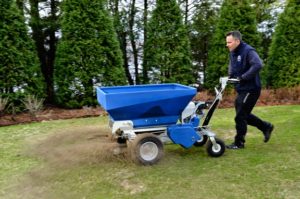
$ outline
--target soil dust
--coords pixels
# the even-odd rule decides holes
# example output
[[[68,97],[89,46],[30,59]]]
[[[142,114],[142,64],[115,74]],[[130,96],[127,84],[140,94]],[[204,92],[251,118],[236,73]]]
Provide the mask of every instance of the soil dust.
[[[107,126],[107,128],[95,126],[85,126],[74,128],[62,129],[52,135],[43,139],[36,141],[32,141],[35,143],[31,143],[27,153],[38,157],[44,160],[53,166],[58,167],[62,167],[75,165],[82,164],[95,164],[103,162],[112,161],[120,161],[127,160],[126,148],[126,144],[120,145],[116,140],[112,139],[111,135],[111,131]]]
[[[34,199],[39,198],[57,198],[57,195],[51,191],[51,184],[48,184],[48,180],[57,175],[58,170],[66,171],[77,166],[99,165],[110,162],[129,162],[126,146],[117,143],[117,141],[111,138],[111,129],[97,126],[83,126],[59,130],[46,136],[40,137],[33,140],[26,140],[27,147],[22,155],[28,156],[39,159],[43,162],[40,166],[34,168],[17,180],[16,184],[11,186],[5,190],[2,194],[9,198],[30,198]],[[68,197],[64,195],[64,198]]]

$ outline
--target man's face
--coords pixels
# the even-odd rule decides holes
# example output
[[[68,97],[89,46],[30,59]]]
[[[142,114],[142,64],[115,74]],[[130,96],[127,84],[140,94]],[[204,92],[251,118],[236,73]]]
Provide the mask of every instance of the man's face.
[[[231,36],[233,35],[230,35],[226,37],[226,45],[228,48],[230,52],[234,51],[239,44],[240,44],[240,40],[236,39],[233,37]]]

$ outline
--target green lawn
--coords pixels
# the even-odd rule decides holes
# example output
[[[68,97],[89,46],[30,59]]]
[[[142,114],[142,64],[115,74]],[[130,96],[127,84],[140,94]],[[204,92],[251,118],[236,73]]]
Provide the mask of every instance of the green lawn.
[[[165,155],[159,163],[153,166],[140,166],[132,163],[122,156],[113,156],[107,148],[112,147],[111,143],[104,143],[104,137],[109,131],[106,117],[51,121],[5,127],[0,127],[0,198],[36,198],[54,199],[58,198],[69,199],[85,198],[96,199],[122,198],[139,199],[147,198],[176,199],[183,198],[192,199],[233,198],[274,199],[298,199],[300,195],[300,105],[295,106],[281,106],[255,107],[254,113],[275,124],[274,132],[269,143],[263,143],[263,135],[255,128],[249,127],[247,136],[246,149],[235,151],[226,150],[222,157],[214,158],[208,156],[204,147],[184,149],[177,145],[169,144],[165,146]],[[227,143],[231,143],[234,135],[234,109],[218,109],[211,122],[211,127],[219,137]]]

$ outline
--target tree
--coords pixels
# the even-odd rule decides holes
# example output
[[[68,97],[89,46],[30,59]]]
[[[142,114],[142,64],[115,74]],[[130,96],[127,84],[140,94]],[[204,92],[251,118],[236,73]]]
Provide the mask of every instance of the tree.
[[[32,94],[38,97],[43,97],[43,86],[37,59],[37,56],[35,52],[33,42],[29,37],[24,18],[21,13],[16,4],[15,1],[4,0],[0,0],[0,13],[1,11],[0,20],[0,97],[8,97],[14,107],[18,106],[22,106],[21,103],[22,99],[27,95]]]
[[[214,35],[213,34],[212,44],[209,51],[208,58],[208,66],[206,74],[206,79],[205,86],[210,89],[214,87],[218,81],[221,76],[227,76],[228,72],[228,66],[229,60],[228,51],[225,46],[225,35],[228,31],[235,30],[239,30],[243,36],[243,40],[260,51],[259,46],[260,42],[259,35],[257,31],[256,14],[254,10],[250,5],[248,0],[241,1],[237,0],[224,0],[221,8],[220,15]]]
[[[262,52],[261,57],[265,62],[268,55],[268,50],[271,43],[272,37],[272,36],[276,22],[277,15],[275,11],[279,9],[280,4],[277,3],[277,0],[251,0],[253,3],[254,8],[256,12],[256,18],[258,26],[261,36],[261,42]]]
[[[289,0],[287,5],[284,11],[280,16],[275,31],[270,49],[267,66],[267,85],[277,88],[280,87],[289,87],[294,86],[300,84],[300,50],[299,46],[300,40],[300,34],[299,36],[300,28],[299,26],[300,22],[300,1],[296,0]]]
[[[258,26],[258,30],[261,36],[261,43],[260,45],[262,50],[261,52],[261,56],[260,56],[264,63],[266,64],[270,45],[271,45],[272,40],[272,36],[274,32],[276,23],[277,23],[278,15],[283,11],[284,7],[284,1],[276,0],[251,0],[252,4],[253,5],[256,12],[256,18]],[[261,73],[261,79],[263,86],[266,86],[267,72],[266,67],[264,67]]]
[[[123,66],[127,80],[130,85],[134,85],[134,81],[131,75],[130,70],[130,66],[129,59],[130,55],[128,49],[128,33],[129,35],[128,26],[128,12],[124,7],[124,5],[119,5],[121,4],[120,0],[110,0],[109,3],[110,9],[113,17],[114,25],[117,35],[122,53],[123,61]]]
[[[26,9],[29,16],[29,24],[31,28],[32,32],[32,37],[35,43],[37,53],[39,58],[40,66],[46,85],[46,103],[54,104],[54,85],[53,81],[54,67],[56,48],[58,40],[58,34],[60,27],[59,23],[60,13],[59,7],[62,0],[29,0],[29,9],[28,5]],[[19,3],[19,7],[21,7],[22,1],[18,1]],[[25,1],[27,5],[27,1],[23,0]]]
[[[200,79],[199,74],[201,73],[205,74],[208,63],[208,54],[209,46],[212,40],[212,36],[215,30],[217,18],[218,10],[213,4],[217,2],[209,0],[205,0],[196,6],[195,14],[192,20],[191,30],[190,34],[191,46],[194,64],[193,65],[193,70],[195,78],[200,80],[199,84],[204,79]]]
[[[57,103],[64,106],[72,108],[77,107],[81,107],[85,105],[91,106],[96,104],[96,99],[94,87],[96,85],[108,86],[115,85],[121,85],[126,83],[124,71],[122,65],[122,56],[116,34],[113,25],[112,19],[106,11],[103,0],[65,0],[62,9],[63,14],[61,28],[62,26],[62,38],[58,46],[57,57],[55,68],[55,77],[56,95]]]
[[[134,72],[135,76],[135,80],[136,84],[140,84],[139,70],[138,55],[138,48],[136,40],[137,40],[138,35],[134,30],[136,18],[136,13],[138,12],[135,3],[136,5],[136,1],[134,0],[132,0],[130,7],[129,20],[129,36],[132,50],[133,58]]]
[[[158,0],[156,3],[156,7],[153,12],[147,27],[147,33],[148,35],[145,47],[145,52],[146,66],[143,67],[150,70],[149,77],[154,82],[177,82],[185,84],[194,82],[191,65],[190,45],[186,28],[183,23],[180,9],[175,0],[166,1]]]
[[[143,64],[142,79],[143,81],[141,82],[145,83],[149,82],[148,72],[147,63],[146,55],[145,50],[146,45],[148,36],[148,4],[148,0],[144,0],[144,5],[143,22],[144,29],[143,34],[143,39],[144,37],[143,45],[144,49],[143,50]]]

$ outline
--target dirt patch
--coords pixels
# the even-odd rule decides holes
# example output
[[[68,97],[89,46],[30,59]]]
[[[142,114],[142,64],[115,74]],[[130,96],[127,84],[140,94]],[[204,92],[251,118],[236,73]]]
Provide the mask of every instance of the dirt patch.
[[[91,126],[85,126],[65,129],[61,129],[46,136],[35,137],[35,139],[29,139],[25,141],[27,146],[21,155],[33,157],[42,160],[43,163],[31,170],[19,179],[15,186],[12,186],[5,190],[7,198],[26,198],[30,199],[45,198],[73,198],[74,193],[57,193],[52,191],[53,188],[50,181],[59,176],[59,172],[67,172],[75,167],[94,165],[98,166],[104,163],[116,162],[119,163],[130,163],[131,161],[127,155],[127,148],[123,145],[118,144],[116,141],[111,139],[111,130],[107,127]],[[120,182],[120,186],[131,194],[136,194],[146,189],[142,183],[132,182],[126,179],[131,177],[120,173],[122,176],[122,181]]]
[[[84,127],[76,128],[65,130],[67,129],[61,130],[43,140],[35,141],[35,143],[30,143],[30,147],[27,152],[30,155],[36,156],[43,159],[48,163],[55,167],[68,167],[73,165],[84,164],[96,164],[105,161],[124,161],[127,159],[126,150],[126,145],[120,145],[114,140],[110,139],[111,130],[107,128],[96,127],[92,126],[86,126]]]
[[[146,190],[145,185],[142,183],[134,183],[127,179],[126,179],[122,181],[120,185],[126,190],[130,192],[131,196],[132,195],[143,192]]]

